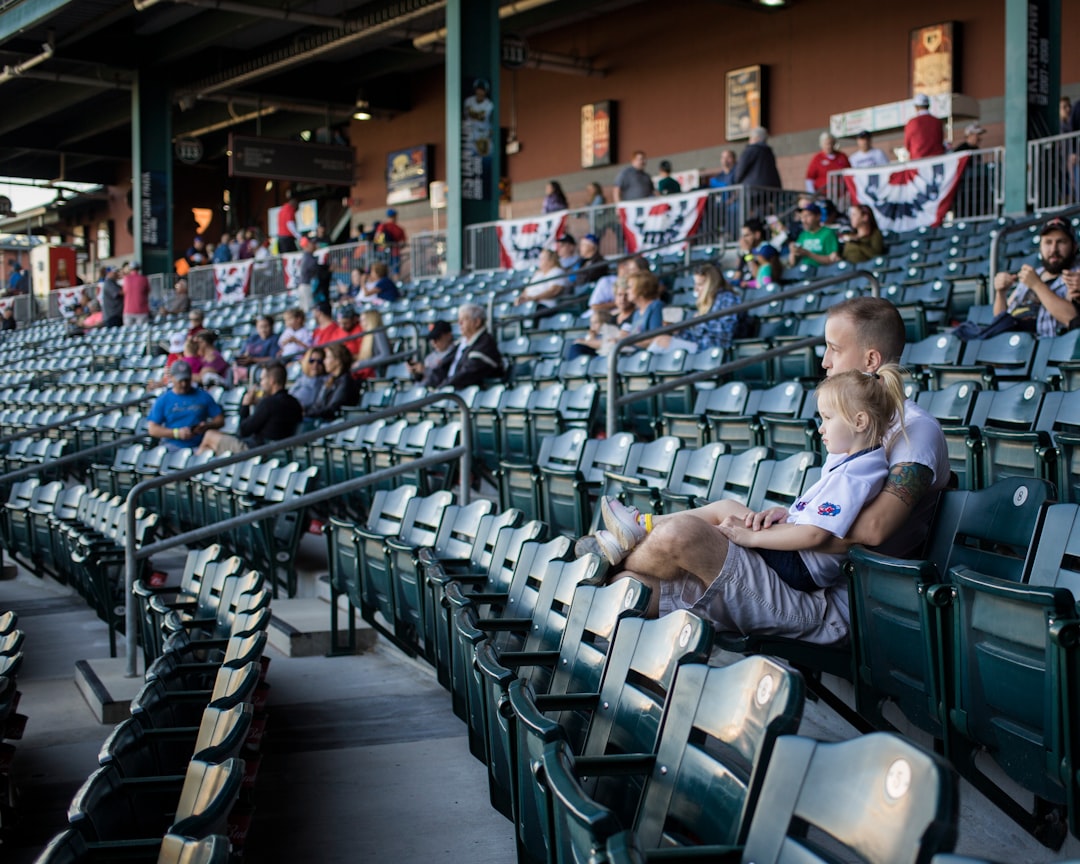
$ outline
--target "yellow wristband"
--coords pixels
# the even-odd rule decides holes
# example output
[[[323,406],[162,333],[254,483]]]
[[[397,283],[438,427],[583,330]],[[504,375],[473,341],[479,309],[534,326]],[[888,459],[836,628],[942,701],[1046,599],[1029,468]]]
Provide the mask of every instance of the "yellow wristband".
[[[644,514],[644,526],[647,534],[652,532],[653,526],[653,514]]]
[[[174,440],[179,438],[179,429],[174,427],[173,432],[173,436]]]

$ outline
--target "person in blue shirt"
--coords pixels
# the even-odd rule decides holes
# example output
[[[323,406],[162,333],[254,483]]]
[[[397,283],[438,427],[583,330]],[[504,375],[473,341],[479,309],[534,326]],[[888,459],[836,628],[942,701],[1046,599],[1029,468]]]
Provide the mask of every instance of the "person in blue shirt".
[[[280,352],[278,338],[274,331],[274,322],[272,317],[268,315],[261,315],[256,320],[256,332],[250,335],[237,357],[237,362],[243,365],[250,365],[254,362],[261,361],[267,361],[277,358]]]
[[[628,281],[629,297],[636,307],[630,322],[629,335],[635,335],[663,327],[663,303],[660,298],[661,286],[655,274],[647,271],[643,272],[639,271],[630,275]]]
[[[223,410],[205,390],[193,388],[191,366],[183,360],[177,360],[169,368],[172,386],[156,399],[148,415],[148,431],[151,436],[160,439],[169,448],[197,448],[201,443],[205,432],[211,429],[220,429],[224,424]]]
[[[371,271],[371,279],[363,290],[363,299],[370,301],[375,299],[388,303],[399,299],[400,293],[396,284],[389,276],[389,269],[386,263],[381,261],[377,261],[372,264]]]

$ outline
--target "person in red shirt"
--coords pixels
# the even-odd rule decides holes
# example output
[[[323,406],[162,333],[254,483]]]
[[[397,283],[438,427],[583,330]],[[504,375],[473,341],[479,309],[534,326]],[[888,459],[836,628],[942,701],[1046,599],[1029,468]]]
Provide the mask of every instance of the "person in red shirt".
[[[300,235],[296,225],[296,207],[293,201],[292,190],[287,190],[285,203],[279,209],[277,215],[277,231],[278,255],[298,251],[297,241]]]
[[[373,233],[376,253],[382,260],[386,261],[392,274],[396,277],[400,270],[401,250],[406,241],[406,232],[397,222],[397,211],[389,208],[386,212],[386,219],[378,224]]]
[[[129,271],[123,278],[123,326],[148,323],[149,319],[149,305],[150,285],[146,276],[142,274],[140,262],[136,261],[130,264]]]
[[[811,159],[806,172],[805,188],[809,192],[817,194],[826,194],[827,177],[830,172],[849,168],[850,164],[846,154],[836,149],[836,139],[828,132],[823,132],[819,138],[820,149]]]
[[[342,338],[350,334],[345,331],[335,322],[330,305],[326,302],[321,302],[312,307],[316,325],[312,335],[312,346],[319,346]]]
[[[943,155],[945,151],[942,121],[929,113],[929,97],[921,92],[914,97],[914,105],[917,113],[905,124],[904,135],[905,146],[911,160]]]
[[[360,352],[362,341],[361,337],[364,331],[355,307],[348,305],[338,307],[337,314],[338,322],[337,326],[342,332],[342,336],[355,334],[357,338],[344,343],[351,353],[355,356]]]

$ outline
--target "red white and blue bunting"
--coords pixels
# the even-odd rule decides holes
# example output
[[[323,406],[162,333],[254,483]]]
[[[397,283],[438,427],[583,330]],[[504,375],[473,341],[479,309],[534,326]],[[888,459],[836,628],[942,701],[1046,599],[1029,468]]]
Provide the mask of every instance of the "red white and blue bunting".
[[[654,250],[670,252],[685,250],[685,240],[695,233],[701,220],[709,194],[708,189],[679,195],[674,195],[624,202],[617,206],[628,254]]]
[[[959,180],[968,163],[969,157],[966,153],[953,153],[896,165],[853,170],[843,176],[853,202],[871,207],[880,229],[901,232],[917,228],[938,226],[952,207]]]
[[[553,249],[558,236],[563,233],[567,217],[567,211],[559,211],[553,213],[513,220],[506,220],[498,223],[497,230],[500,247],[500,266],[504,269],[525,269],[536,265],[542,249],[546,248]]]

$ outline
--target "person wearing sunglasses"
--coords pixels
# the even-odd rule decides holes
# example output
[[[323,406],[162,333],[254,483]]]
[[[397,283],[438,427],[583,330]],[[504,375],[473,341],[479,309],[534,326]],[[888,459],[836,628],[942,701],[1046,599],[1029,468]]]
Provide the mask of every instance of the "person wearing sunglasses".
[[[289,389],[289,393],[300,402],[305,411],[313,406],[316,399],[323,389],[327,376],[324,365],[324,351],[320,348],[311,348],[304,355],[301,366],[301,375]]]

